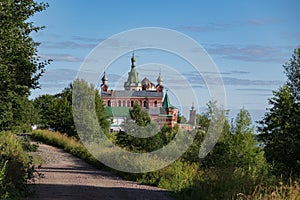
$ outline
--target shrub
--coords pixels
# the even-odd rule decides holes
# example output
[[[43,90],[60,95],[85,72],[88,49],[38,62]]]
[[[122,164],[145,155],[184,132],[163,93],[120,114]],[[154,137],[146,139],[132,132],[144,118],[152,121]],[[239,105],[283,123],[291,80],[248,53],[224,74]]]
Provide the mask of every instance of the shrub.
[[[0,180],[1,186],[1,199],[18,199],[22,196],[24,196],[28,194],[27,180],[33,178],[33,174],[34,170],[31,164],[32,160],[26,151],[22,148],[22,144],[17,139],[16,135],[10,132],[0,132],[0,159],[1,163],[0,170],[1,168],[0,176],[1,182]]]

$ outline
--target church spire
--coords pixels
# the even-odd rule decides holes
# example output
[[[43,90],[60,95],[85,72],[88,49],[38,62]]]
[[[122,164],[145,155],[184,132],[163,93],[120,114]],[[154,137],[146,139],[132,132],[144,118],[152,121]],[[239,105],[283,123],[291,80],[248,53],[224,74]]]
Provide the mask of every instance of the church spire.
[[[104,72],[104,74],[102,78],[102,82],[104,83],[105,81],[107,84],[108,79],[106,75],[106,72]]]
[[[167,92],[166,92],[162,105],[163,108],[167,109],[172,108],[172,106],[169,99]]]
[[[140,81],[138,79],[138,72],[136,70],[136,63],[135,65],[136,59],[134,55],[134,51],[133,51],[131,59],[131,69],[129,73],[128,71],[128,78],[124,85],[125,90],[142,90],[142,85]]]
[[[134,55],[134,51],[133,49],[131,60],[131,68],[132,68],[136,67],[136,63],[135,65],[136,59]]]
[[[158,77],[157,80],[158,85],[163,85],[163,80],[161,76],[161,72],[160,72]]]
[[[108,79],[105,72],[104,73],[104,74],[101,80],[102,80],[101,89],[103,92],[107,92],[108,88]]]

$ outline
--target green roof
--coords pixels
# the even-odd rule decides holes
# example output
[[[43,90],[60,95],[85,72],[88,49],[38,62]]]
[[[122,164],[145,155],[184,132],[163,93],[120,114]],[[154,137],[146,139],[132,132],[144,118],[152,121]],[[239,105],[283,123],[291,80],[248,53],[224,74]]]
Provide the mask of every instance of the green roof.
[[[113,107],[107,106],[109,107],[105,107],[107,115],[110,117],[129,117],[129,108],[127,107]]]
[[[166,92],[162,105],[162,107],[166,109],[168,108],[172,108],[173,106],[171,104],[167,93]]]

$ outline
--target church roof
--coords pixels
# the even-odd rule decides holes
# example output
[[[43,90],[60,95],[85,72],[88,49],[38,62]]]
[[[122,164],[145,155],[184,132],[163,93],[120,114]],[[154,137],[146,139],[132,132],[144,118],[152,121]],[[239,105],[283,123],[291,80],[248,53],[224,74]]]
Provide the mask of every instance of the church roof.
[[[129,114],[129,108],[127,107],[113,107],[107,106],[109,107],[105,107],[106,113],[109,117],[127,117],[131,116]]]
[[[123,97],[127,98],[134,97],[157,97],[161,98],[163,97],[163,93],[161,92],[146,90],[139,91],[133,90],[111,90],[113,91],[103,92],[102,91],[101,96],[106,97]]]
[[[173,106],[171,104],[167,93],[166,92],[162,105],[162,107],[166,109],[169,108],[173,108]]]

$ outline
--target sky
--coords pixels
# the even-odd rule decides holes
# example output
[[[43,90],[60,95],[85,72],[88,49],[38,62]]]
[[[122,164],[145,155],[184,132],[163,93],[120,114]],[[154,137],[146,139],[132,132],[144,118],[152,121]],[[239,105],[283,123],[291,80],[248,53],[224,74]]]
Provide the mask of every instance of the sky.
[[[268,98],[272,98],[272,91],[278,89],[286,80],[282,65],[289,60],[295,48],[300,45],[300,1],[296,0],[279,1],[275,0],[218,1],[214,0],[208,1],[173,1],[169,0],[163,1],[154,0],[150,1],[126,1],[116,0],[106,1],[90,0],[86,1],[62,0],[48,0],[49,8],[41,13],[36,14],[31,20],[37,25],[47,27],[43,30],[32,34],[33,39],[41,43],[38,49],[39,56],[43,59],[53,59],[52,64],[46,67],[46,72],[40,81],[41,89],[32,91],[31,99],[43,94],[54,94],[59,92],[74,80],[84,60],[97,45],[114,35],[131,29],[147,27],[159,27],[174,30],[186,35],[201,45],[214,62],[223,80],[227,100],[226,108],[230,110],[229,118],[234,118],[239,109],[244,108],[250,111],[253,121],[261,119],[268,105]],[[146,76],[155,83],[159,72],[161,72],[165,87],[170,89],[171,102],[176,106],[180,107],[181,112],[186,116],[192,103],[188,98],[179,98],[176,94],[176,87],[178,88],[177,93],[181,93],[178,80],[179,75],[184,76],[196,92],[196,98],[198,99],[197,112],[201,113],[205,112],[206,104],[210,97],[204,82],[193,84],[200,77],[189,69],[185,61],[169,53],[156,50],[135,50],[140,81]],[[110,89],[122,89],[122,84],[126,80],[130,65],[131,51],[117,59],[109,66],[94,66],[102,71],[106,71],[109,81]],[[170,73],[170,69],[178,74]]]

